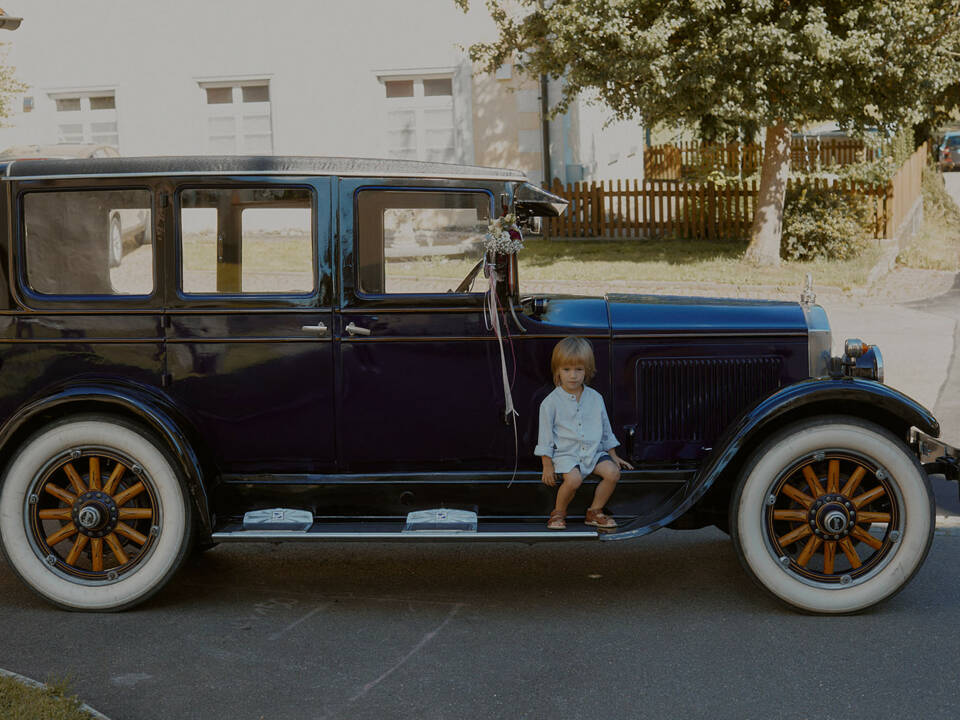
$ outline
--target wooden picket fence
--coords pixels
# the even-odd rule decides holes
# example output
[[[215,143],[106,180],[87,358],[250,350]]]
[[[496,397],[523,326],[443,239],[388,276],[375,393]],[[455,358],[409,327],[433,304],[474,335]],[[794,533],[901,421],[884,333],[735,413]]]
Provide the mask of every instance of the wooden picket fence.
[[[909,217],[918,200],[922,197],[922,173],[929,153],[928,144],[924,142],[900,168],[891,180],[886,189],[887,193],[885,200],[886,218],[885,237],[894,237]]]
[[[556,179],[551,191],[569,202],[565,213],[544,223],[544,237],[627,239],[631,238],[732,239],[747,237],[752,224],[757,202],[757,181],[719,185],[710,182],[697,184],[662,181],[617,180],[563,185]],[[888,225],[896,222],[889,210],[896,202],[895,191],[889,186],[818,179],[805,182],[791,180],[789,187],[836,188],[843,192],[871,199],[874,204],[873,234],[875,238],[887,237]]]
[[[725,144],[718,144],[694,142],[683,142],[675,144],[649,146],[644,149],[644,166],[646,178],[653,180],[679,180],[696,175],[703,176],[714,170],[719,170],[728,175],[734,174],[751,175],[762,165],[763,148],[761,144],[742,144],[737,142]],[[791,150],[791,167],[798,170],[809,171],[835,166],[842,166],[876,158],[881,148],[867,147],[860,140],[842,139],[822,139],[793,139]]]

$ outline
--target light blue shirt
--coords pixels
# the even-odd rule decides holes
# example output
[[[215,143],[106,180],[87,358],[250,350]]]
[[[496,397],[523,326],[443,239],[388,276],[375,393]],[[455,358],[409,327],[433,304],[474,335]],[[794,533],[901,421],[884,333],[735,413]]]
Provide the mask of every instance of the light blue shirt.
[[[592,472],[602,454],[606,451],[619,445],[610,425],[602,396],[590,387],[584,386],[580,399],[558,386],[543,401],[540,406],[538,443],[534,451],[536,456],[548,456],[552,458],[556,473],[564,474],[579,465],[584,476]]]

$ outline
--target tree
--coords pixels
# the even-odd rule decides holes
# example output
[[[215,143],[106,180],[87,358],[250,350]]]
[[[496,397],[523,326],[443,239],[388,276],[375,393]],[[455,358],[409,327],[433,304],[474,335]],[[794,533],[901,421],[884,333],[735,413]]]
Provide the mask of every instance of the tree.
[[[27,86],[15,77],[15,68],[5,63],[7,59],[6,43],[0,43],[0,127],[5,126],[1,119],[11,116],[13,109],[14,98],[27,90]]]
[[[496,41],[471,45],[470,56],[489,71],[515,58],[519,70],[565,78],[565,90],[554,110],[559,113],[584,91],[592,91],[622,119],[640,115],[646,124],[686,122],[692,125],[706,117],[721,125],[765,127],[766,138],[757,211],[746,258],[762,264],[778,264],[784,199],[789,169],[791,132],[811,122],[835,120],[856,132],[872,126],[889,133],[943,110],[946,89],[960,77],[959,9],[956,0],[879,0],[860,2],[829,0],[485,0],[499,32]],[[470,0],[453,0],[465,10]]]

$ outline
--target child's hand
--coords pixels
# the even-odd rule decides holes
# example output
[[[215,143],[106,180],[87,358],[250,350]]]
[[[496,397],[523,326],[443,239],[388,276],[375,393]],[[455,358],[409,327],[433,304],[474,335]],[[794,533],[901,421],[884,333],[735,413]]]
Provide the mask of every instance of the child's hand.
[[[546,485],[553,488],[556,484],[556,475],[554,470],[551,466],[550,468],[544,468],[542,475],[542,482]]]
[[[616,454],[611,452],[611,457],[618,467],[622,469],[628,469],[633,470],[634,468],[630,463]]]

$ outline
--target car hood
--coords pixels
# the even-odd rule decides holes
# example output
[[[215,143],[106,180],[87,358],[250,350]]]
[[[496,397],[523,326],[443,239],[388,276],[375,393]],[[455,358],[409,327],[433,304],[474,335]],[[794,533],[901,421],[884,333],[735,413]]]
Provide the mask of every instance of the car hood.
[[[683,334],[806,335],[809,330],[803,307],[797,302],[771,301],[652,295],[608,294],[606,298],[613,335],[652,334]]]

